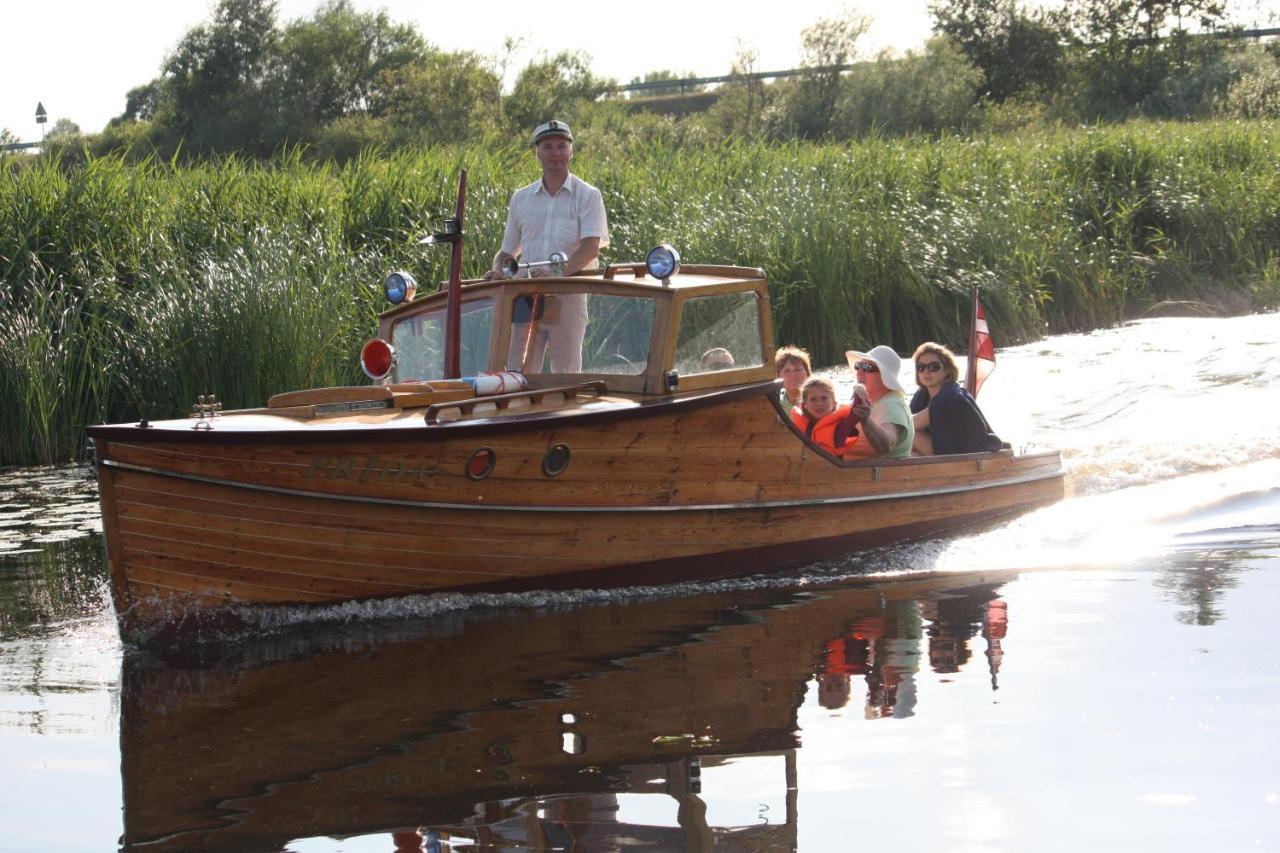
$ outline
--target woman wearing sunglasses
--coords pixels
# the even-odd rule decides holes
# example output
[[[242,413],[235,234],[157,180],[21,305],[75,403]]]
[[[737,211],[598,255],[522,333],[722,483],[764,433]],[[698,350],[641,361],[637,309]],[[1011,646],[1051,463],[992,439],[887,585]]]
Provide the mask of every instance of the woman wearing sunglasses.
[[[899,378],[901,359],[891,347],[879,344],[868,352],[847,351],[846,356],[865,392],[865,397],[856,388],[852,408],[862,425],[863,438],[846,448],[844,459],[851,460],[878,458],[902,458],[911,455],[914,431],[911,416],[907,407],[903,384]]]
[[[914,451],[924,455],[937,455],[1000,450],[1004,443],[995,435],[972,395],[958,384],[959,369],[955,356],[946,346],[927,341],[918,347],[913,357],[918,388],[910,403],[915,429]]]

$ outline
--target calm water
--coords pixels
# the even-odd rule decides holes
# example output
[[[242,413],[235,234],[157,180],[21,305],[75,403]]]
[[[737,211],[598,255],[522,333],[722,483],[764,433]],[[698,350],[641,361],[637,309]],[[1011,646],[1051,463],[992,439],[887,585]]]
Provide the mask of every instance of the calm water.
[[[1014,443],[1062,447],[1069,472],[1067,501],[995,527],[731,582],[609,593],[421,598],[278,617],[251,637],[149,653],[121,648],[106,591],[94,484],[82,469],[0,471],[0,850],[390,851],[488,849],[855,850],[1280,850],[1280,416],[1280,314],[1225,320],[1160,320],[1003,351],[982,400],[998,430]]]

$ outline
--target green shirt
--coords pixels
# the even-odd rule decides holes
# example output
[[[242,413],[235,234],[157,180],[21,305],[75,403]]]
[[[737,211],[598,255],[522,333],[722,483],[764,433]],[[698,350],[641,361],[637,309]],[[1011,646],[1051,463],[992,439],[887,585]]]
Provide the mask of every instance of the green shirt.
[[[892,424],[902,427],[900,441],[887,452],[879,458],[904,458],[910,456],[914,437],[914,427],[913,420],[907,406],[905,395],[901,392],[889,391],[872,406],[870,418],[885,426]]]

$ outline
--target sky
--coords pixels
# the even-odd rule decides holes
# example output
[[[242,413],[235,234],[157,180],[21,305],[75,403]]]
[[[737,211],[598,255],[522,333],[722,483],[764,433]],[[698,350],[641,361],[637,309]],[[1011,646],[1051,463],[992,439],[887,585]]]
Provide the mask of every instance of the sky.
[[[429,0],[353,0],[360,11],[386,10],[393,22],[413,23],[432,45],[447,50],[470,50],[497,57],[508,37],[523,39],[511,65],[517,70],[541,54],[566,49],[588,53],[593,73],[625,82],[661,68],[709,77],[728,73],[741,44],[757,50],[760,71],[784,70],[798,65],[803,28],[851,9],[872,19],[872,28],[859,45],[868,57],[887,47],[903,50],[921,47],[931,32],[926,0],[793,0],[780,4],[687,0],[648,0],[640,3],[554,4],[488,0],[440,3]],[[24,141],[39,141],[41,128],[34,120],[38,102],[48,111],[47,131],[61,118],[71,119],[86,133],[100,131],[110,118],[123,112],[127,91],[158,76],[161,64],[189,29],[209,19],[216,4],[211,0],[20,0],[4,4],[2,16],[6,36],[0,49],[0,124]],[[321,0],[279,0],[280,22],[312,16]]]

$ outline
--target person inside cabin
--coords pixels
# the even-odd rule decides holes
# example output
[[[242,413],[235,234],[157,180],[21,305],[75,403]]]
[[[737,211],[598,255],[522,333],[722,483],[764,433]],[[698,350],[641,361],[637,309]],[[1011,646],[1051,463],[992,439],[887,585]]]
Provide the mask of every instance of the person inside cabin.
[[[801,388],[812,373],[810,357],[806,350],[793,345],[779,347],[774,356],[776,376],[784,381],[779,393],[779,401],[785,411],[801,404]]]
[[[857,418],[851,404],[837,405],[834,384],[822,377],[810,377],[803,385],[801,393],[801,404],[792,409],[792,419],[797,428],[815,443],[828,452],[839,457],[844,457],[849,448],[856,445],[858,439]]]
[[[925,342],[918,347],[913,356],[918,387],[910,402],[915,432],[913,448],[918,454],[935,455],[994,451],[1003,448],[1003,442],[993,431],[972,395],[958,383],[959,369],[955,356],[946,346],[933,342]]]
[[[735,361],[730,351],[722,347],[715,347],[706,351],[701,358],[701,371],[706,372],[712,372],[731,369],[735,366]]]
[[[515,259],[528,263],[546,263],[556,251],[566,256],[563,276],[598,267],[600,250],[609,244],[607,217],[601,191],[568,171],[574,153],[572,129],[562,121],[552,119],[536,127],[532,139],[534,153],[543,173],[538,180],[517,190],[510,199],[502,244],[484,278],[490,280],[502,277],[503,265]],[[507,368],[538,373],[548,357],[552,373],[581,372],[582,346],[588,317],[586,293],[546,295],[538,301],[542,304],[518,303],[513,320],[511,345]],[[533,278],[557,274],[549,265],[528,267],[524,272]]]
[[[866,353],[851,351],[845,354],[854,368],[858,381],[865,387],[866,397],[856,394],[852,409],[862,423],[862,437],[845,455],[846,460],[881,458],[904,458],[910,455],[914,437],[914,427],[899,374],[902,360],[890,346],[878,345]]]

